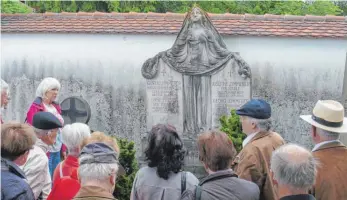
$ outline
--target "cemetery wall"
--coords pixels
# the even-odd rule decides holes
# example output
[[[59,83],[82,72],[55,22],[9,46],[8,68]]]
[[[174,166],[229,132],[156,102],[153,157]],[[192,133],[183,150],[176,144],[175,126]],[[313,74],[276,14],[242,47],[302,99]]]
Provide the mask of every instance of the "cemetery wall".
[[[99,130],[129,138],[137,142],[137,148],[141,148],[141,139],[149,128],[146,124],[146,81],[141,75],[141,67],[145,60],[154,56],[159,52],[170,48],[176,37],[172,35],[101,35],[65,34],[2,34],[1,75],[10,85],[11,91],[11,101],[4,117],[8,120],[24,121],[26,112],[34,96],[36,88],[42,78],[48,76],[53,76],[61,80],[62,86],[60,96],[61,100],[73,94],[84,98],[90,103],[92,110],[90,125],[94,130]],[[273,110],[274,129],[281,134],[286,140],[313,147],[309,137],[309,126],[298,118],[300,114],[309,114],[318,99],[340,99],[342,94],[342,88],[347,47],[347,40],[296,38],[255,37],[229,37],[223,37],[230,51],[239,52],[241,57],[248,63],[252,70],[252,92],[254,97],[264,98],[271,103]]]

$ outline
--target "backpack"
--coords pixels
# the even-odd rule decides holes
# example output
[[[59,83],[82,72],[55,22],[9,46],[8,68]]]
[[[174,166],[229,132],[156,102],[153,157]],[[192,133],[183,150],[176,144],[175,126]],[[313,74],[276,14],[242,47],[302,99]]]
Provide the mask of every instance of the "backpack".
[[[232,177],[237,177],[235,178],[239,177],[235,174],[227,174],[220,176],[210,179],[209,180],[202,183],[200,183],[196,186],[195,193],[195,200],[200,200],[201,198],[202,191],[202,187],[201,186],[207,182],[208,182],[221,179]]]
[[[186,172],[182,172],[181,175],[181,196],[183,193],[186,189]]]

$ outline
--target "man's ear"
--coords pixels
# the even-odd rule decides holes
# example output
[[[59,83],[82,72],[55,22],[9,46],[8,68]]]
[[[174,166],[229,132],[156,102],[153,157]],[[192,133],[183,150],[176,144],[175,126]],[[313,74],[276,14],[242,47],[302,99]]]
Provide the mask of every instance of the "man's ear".
[[[274,174],[272,170],[270,170],[270,176],[273,183],[273,185],[278,185],[277,179],[276,181],[274,178]]]
[[[112,173],[112,175],[110,177],[110,181],[111,185],[115,185],[116,183],[116,175]]]
[[[313,137],[317,137],[317,128],[316,127],[312,125],[312,135]]]

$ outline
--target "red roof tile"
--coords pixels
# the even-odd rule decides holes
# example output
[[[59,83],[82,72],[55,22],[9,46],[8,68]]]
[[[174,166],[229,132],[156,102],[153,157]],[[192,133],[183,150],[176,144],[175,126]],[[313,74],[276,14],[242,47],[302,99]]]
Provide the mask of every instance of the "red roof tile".
[[[31,14],[1,14],[2,33],[33,33],[37,32],[44,33],[97,33],[118,34],[125,33],[148,34],[178,34],[186,14],[170,13],[100,13],[102,12],[88,13],[84,12],[72,13],[62,12],[64,13],[47,13],[41,14],[37,13]],[[296,37],[304,37],[347,38],[347,17],[339,16],[311,16],[273,15],[269,14],[261,15],[255,15],[247,14],[243,15],[226,13],[227,14],[213,14],[209,13],[208,16],[221,35],[265,36]]]

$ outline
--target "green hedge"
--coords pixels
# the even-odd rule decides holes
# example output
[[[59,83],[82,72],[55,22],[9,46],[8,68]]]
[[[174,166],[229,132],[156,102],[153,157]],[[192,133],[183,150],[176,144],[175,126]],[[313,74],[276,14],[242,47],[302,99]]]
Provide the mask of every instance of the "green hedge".
[[[220,119],[221,126],[220,130],[226,133],[233,142],[237,152],[240,152],[242,148],[242,142],[246,137],[246,136],[242,131],[242,129],[240,119],[235,110],[233,109],[230,114],[229,116],[222,116]]]
[[[138,170],[138,165],[135,154],[136,154],[135,148],[135,145],[133,141],[129,141],[126,139],[117,138],[118,144],[120,148],[120,152],[119,161],[121,165],[125,168],[126,174],[127,175],[122,176],[117,179],[116,184],[115,190],[113,194],[118,200],[129,200],[129,199],[131,192],[133,182],[136,174]]]

